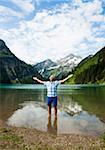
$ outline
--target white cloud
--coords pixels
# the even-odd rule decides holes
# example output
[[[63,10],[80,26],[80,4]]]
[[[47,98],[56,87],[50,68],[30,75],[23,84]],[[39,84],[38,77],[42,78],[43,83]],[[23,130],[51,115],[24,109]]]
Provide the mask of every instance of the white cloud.
[[[33,4],[33,0],[17,0],[19,1],[15,0],[10,0],[19,7],[24,13],[28,13],[32,12],[35,8]]]
[[[19,1],[15,0],[11,0],[12,4],[11,3],[12,7],[11,8],[8,4],[7,6],[0,5],[0,22],[2,26],[4,22],[5,23],[8,23],[3,25],[7,27],[8,27],[8,24],[15,24],[17,21],[17,23],[22,20],[26,18],[28,16],[33,12],[34,12],[35,8],[34,4],[32,0],[17,0]],[[14,8],[14,3],[19,9],[18,11],[12,8],[13,6]]]
[[[105,37],[104,36],[100,37],[98,36],[102,34],[103,31],[105,33],[104,27],[105,25],[104,23],[105,17],[101,12],[102,12],[102,3],[98,0],[94,0],[93,2],[83,3],[80,1],[75,0],[75,3],[72,4],[72,6],[69,4],[65,4],[65,3],[51,10],[43,10],[39,12],[37,12],[36,16],[30,21],[21,21],[19,25],[19,28],[9,29],[8,31],[0,30],[1,36],[7,43],[11,50],[21,59],[29,63],[40,61],[45,59],[50,58],[54,60],[61,58],[70,53],[75,53],[79,55],[85,56],[91,54],[89,53],[93,53],[104,45],[105,41]],[[93,23],[99,23],[100,27],[97,27],[95,24],[93,27]],[[77,4],[78,8],[73,7]],[[22,3],[19,0],[20,4],[19,5]],[[24,8],[26,9],[28,5]],[[32,2],[30,1],[32,0],[26,2]],[[14,1],[16,0],[11,0]]]
[[[24,18],[22,17],[24,16],[20,13],[15,11],[10,8],[4,6],[0,6],[0,20],[3,22],[7,22],[14,17]]]

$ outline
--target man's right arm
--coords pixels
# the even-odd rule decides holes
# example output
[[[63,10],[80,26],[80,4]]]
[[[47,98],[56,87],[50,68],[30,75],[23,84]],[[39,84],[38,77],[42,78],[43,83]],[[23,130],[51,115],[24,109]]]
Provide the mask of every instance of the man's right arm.
[[[33,81],[34,80],[42,84],[44,84],[45,81],[43,81],[37,78],[38,77],[33,77]]]

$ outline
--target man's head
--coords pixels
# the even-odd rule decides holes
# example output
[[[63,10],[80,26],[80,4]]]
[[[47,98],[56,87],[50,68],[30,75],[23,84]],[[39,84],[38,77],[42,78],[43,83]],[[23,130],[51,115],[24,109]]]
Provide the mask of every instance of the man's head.
[[[55,76],[53,75],[52,75],[49,77],[50,81],[54,81],[55,80]]]

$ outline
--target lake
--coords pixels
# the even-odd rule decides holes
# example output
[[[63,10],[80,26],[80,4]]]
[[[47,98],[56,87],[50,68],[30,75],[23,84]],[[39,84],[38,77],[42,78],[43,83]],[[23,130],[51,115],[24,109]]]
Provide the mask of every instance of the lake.
[[[33,128],[53,134],[65,134],[74,133],[78,134],[95,135],[100,135],[104,133],[105,131],[105,85],[63,85],[59,86],[58,91],[58,117],[54,119],[54,113],[52,108],[52,117],[48,119],[48,115],[46,101],[46,89],[44,85],[34,84],[18,84],[14,85],[0,84],[0,120],[4,121],[7,125],[20,127]]]

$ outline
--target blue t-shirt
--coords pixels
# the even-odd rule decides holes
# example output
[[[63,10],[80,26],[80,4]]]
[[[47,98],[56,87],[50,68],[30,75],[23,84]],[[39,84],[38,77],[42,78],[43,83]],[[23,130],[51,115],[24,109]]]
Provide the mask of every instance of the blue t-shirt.
[[[57,95],[57,88],[60,83],[60,81],[56,81],[50,82],[51,81],[48,81],[44,82],[44,84],[47,88],[47,96],[50,97],[56,97]]]

